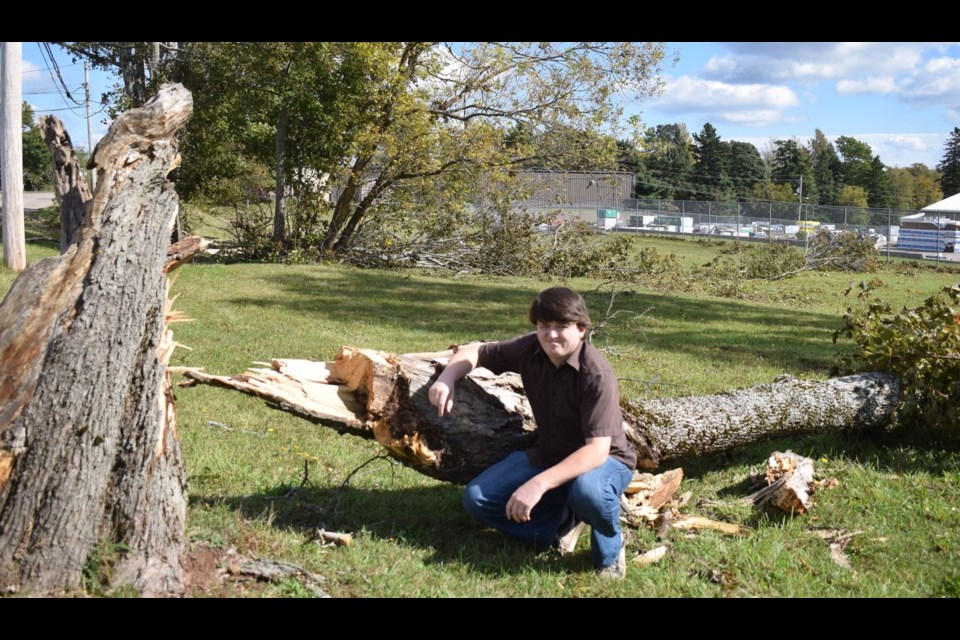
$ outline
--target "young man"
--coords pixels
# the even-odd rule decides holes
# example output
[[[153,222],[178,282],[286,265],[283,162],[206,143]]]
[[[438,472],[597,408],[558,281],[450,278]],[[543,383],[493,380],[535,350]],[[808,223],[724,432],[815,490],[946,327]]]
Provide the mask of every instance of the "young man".
[[[619,522],[620,496],[631,480],[637,457],[635,448],[625,437],[616,376],[603,355],[584,339],[591,323],[583,297],[568,288],[558,287],[542,291],[531,304],[529,316],[537,331],[510,340],[461,347],[429,390],[429,398],[441,417],[453,409],[455,383],[479,365],[499,374],[508,371],[519,372],[537,424],[538,441],[532,448],[509,455],[471,481],[464,492],[463,505],[474,517],[538,550],[556,546],[563,552],[572,551],[583,525],[590,524],[593,564],[602,577],[621,578],[626,574],[623,540]]]

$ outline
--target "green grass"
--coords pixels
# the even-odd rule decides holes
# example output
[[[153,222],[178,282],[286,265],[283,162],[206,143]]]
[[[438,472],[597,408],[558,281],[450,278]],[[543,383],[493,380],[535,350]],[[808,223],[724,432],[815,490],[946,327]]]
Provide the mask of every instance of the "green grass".
[[[960,450],[955,442],[932,442],[916,434],[890,433],[859,437],[815,436],[757,444],[684,464],[683,490],[694,493],[686,512],[740,523],[748,532],[740,538],[710,532],[670,534],[671,554],[657,565],[631,568],[623,583],[603,583],[591,572],[587,535],[573,555],[562,558],[533,554],[473,522],[460,507],[459,487],[429,479],[382,457],[377,444],[302,421],[235,392],[199,385],[177,390],[179,424],[189,483],[188,538],[192,547],[236,548],[241,554],[298,563],[328,579],[323,588],[333,596],[662,597],[927,597],[960,595]],[[255,362],[283,356],[331,360],[342,344],[396,352],[435,350],[468,340],[505,338],[529,329],[524,316],[532,295],[555,282],[519,278],[443,277],[426,272],[362,270],[341,265],[206,264],[182,266],[172,287],[176,307],[196,321],[173,326],[177,340],[193,349],[178,349],[171,364],[237,374]],[[757,300],[715,298],[637,288],[617,295],[610,310],[623,311],[598,330],[594,343],[607,349],[627,397],[711,393],[769,381],[782,373],[825,379],[838,349],[831,342],[846,307],[858,300],[843,295],[851,281],[881,279],[875,297],[914,307],[941,287],[960,281],[959,273],[906,264],[874,274],[809,274],[757,286]],[[819,477],[836,477],[840,485],[817,492],[811,513],[794,517],[759,514],[737,502],[748,492],[747,481],[772,451],[789,449],[816,459]],[[654,238],[637,240],[696,265],[705,263],[726,245]],[[595,280],[580,279],[565,283],[585,293],[596,323],[603,321],[611,300]],[[851,569],[832,562],[828,545],[817,533],[825,529],[854,534],[845,550]],[[354,545],[327,549],[310,540],[312,532],[320,528],[354,533]],[[233,594],[292,598],[311,594],[289,580],[266,589]],[[650,530],[637,530],[628,548],[630,557],[661,544]],[[56,254],[56,246],[29,244],[29,260]],[[0,266],[0,293],[8,289],[14,274]]]

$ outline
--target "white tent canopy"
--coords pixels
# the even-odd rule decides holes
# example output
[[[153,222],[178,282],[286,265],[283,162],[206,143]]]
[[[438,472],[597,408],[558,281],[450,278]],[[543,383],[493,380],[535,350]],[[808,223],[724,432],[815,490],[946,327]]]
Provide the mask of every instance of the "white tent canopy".
[[[935,203],[923,208],[921,211],[931,213],[960,213],[960,193],[954,195]]]

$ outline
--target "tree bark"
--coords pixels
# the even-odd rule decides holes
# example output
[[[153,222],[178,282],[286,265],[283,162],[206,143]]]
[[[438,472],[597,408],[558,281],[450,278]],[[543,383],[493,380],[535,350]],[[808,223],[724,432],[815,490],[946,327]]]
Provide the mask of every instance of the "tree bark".
[[[182,590],[181,555],[184,547],[185,481],[167,365],[174,343],[166,322],[177,319],[169,306],[164,270],[172,222],[178,207],[177,195],[165,176],[179,164],[176,134],[192,112],[192,98],[181,85],[167,85],[145,106],[119,116],[90,158],[98,173],[98,186],[76,241],[64,255],[32,264],[14,283],[0,307],[0,591],[50,595],[79,588],[91,557],[117,557],[110,571],[110,586],[130,585],[144,595],[179,594]]]
[[[285,106],[280,109],[278,118],[277,131],[275,142],[275,162],[276,184],[275,209],[273,227],[273,240],[278,243],[283,244],[285,240],[285,233],[286,213],[285,209],[286,201],[286,153],[288,118],[288,110]]]
[[[512,374],[497,376],[479,367],[457,384],[454,411],[440,419],[427,397],[429,387],[453,351],[399,355],[344,347],[333,363],[298,360],[273,360],[271,369],[254,369],[237,376],[215,376],[194,369],[184,372],[190,380],[223,386],[262,398],[279,409],[344,432],[378,440],[392,456],[420,472],[439,479],[463,484],[509,453],[532,445],[536,427],[518,375]],[[900,394],[897,377],[882,373],[869,373],[817,382],[785,377],[769,384],[712,396],[649,400],[623,404],[627,435],[638,448],[640,469],[652,470],[665,461],[722,451],[768,438],[801,434],[871,428],[887,423]]]
[[[54,188],[56,199],[60,208],[61,225],[60,234],[60,249],[61,255],[76,241],[76,237],[85,216],[86,205],[92,198],[83,170],[80,166],[69,135],[65,129],[61,120],[54,116],[48,115],[40,118],[40,129],[54,161]]]

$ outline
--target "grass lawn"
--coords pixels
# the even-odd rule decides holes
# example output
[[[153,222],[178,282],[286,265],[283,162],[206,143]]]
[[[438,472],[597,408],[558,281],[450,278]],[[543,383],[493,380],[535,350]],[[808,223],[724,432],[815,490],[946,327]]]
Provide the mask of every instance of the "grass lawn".
[[[188,534],[190,549],[236,550],[244,555],[297,563],[326,578],[323,588],[335,597],[599,597],[807,596],[924,597],[960,595],[960,449],[955,442],[935,442],[920,434],[888,433],[865,436],[815,436],[764,443],[685,463],[682,490],[694,493],[686,511],[746,526],[746,536],[730,537],[711,531],[669,534],[670,555],[653,566],[631,566],[624,582],[601,582],[590,570],[588,535],[582,538],[577,553],[562,558],[533,554],[473,522],[460,507],[459,487],[434,481],[380,456],[379,445],[302,421],[235,392],[201,386],[176,390],[180,428],[189,484]],[[627,397],[712,393],[770,381],[782,373],[811,378],[827,378],[838,347],[831,342],[846,307],[858,301],[844,294],[852,281],[877,279],[875,297],[913,307],[940,288],[960,281],[960,273],[895,262],[873,274],[806,273],[786,280],[762,283],[754,300],[700,296],[635,287],[613,298],[592,279],[553,283],[531,278],[445,277],[426,272],[362,270],[342,265],[190,264],[175,272],[176,307],[196,321],[173,326],[177,340],[193,349],[177,349],[173,365],[204,367],[213,373],[238,374],[253,363],[280,357],[331,360],[342,344],[400,352],[435,350],[470,340],[507,338],[529,329],[524,316],[532,296],[547,285],[566,284],[585,293],[597,329],[593,342],[606,350]],[[811,513],[794,517],[758,513],[739,504],[748,479],[772,451],[789,449],[817,460],[818,477],[836,477],[838,486],[818,492]],[[637,246],[653,246],[692,264],[709,262],[725,245],[658,238],[637,238]],[[309,596],[298,582],[290,581],[255,589],[234,586],[195,595]],[[350,547],[322,547],[311,539],[319,528],[355,534]],[[662,544],[651,530],[634,530],[627,558]],[[833,561],[826,537],[846,534],[848,568]],[[29,261],[56,254],[55,245],[30,243]],[[0,293],[6,292],[15,274],[0,266]]]

